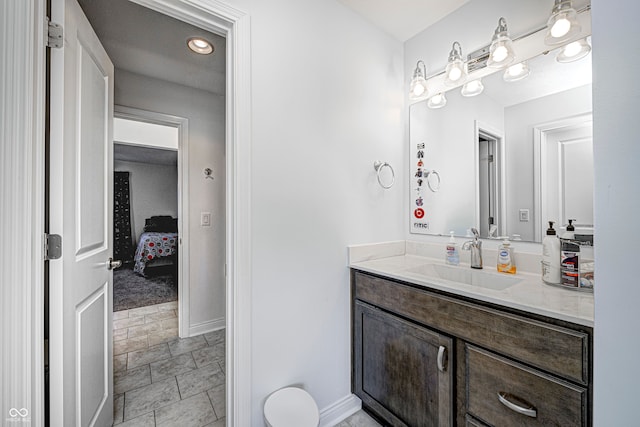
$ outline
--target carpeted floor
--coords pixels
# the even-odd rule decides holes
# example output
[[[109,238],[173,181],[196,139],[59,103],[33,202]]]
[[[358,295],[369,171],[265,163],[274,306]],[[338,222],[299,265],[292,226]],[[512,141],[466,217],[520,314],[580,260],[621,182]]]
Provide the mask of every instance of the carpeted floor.
[[[146,278],[134,273],[132,269],[125,266],[114,270],[114,293],[113,312],[124,310],[178,300],[177,283],[175,279],[175,269],[170,266],[166,267],[156,267],[156,271],[148,273],[149,277]]]

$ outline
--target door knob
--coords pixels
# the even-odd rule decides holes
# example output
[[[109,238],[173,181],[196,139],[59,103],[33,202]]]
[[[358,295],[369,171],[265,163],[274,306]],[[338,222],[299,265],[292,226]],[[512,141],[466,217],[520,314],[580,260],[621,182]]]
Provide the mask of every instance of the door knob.
[[[114,260],[110,257],[108,260],[107,264],[107,268],[110,270],[114,270],[112,269],[118,268],[122,265],[122,261],[120,260]]]

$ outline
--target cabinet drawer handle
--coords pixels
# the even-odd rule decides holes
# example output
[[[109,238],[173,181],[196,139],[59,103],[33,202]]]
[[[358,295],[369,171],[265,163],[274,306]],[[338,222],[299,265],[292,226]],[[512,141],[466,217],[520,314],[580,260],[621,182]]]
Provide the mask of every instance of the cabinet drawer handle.
[[[533,406],[522,400],[510,394],[502,392],[498,392],[497,394],[500,402],[508,408],[516,412],[533,418],[537,418],[537,410]],[[519,406],[508,399],[519,401],[518,403],[529,406],[527,407]]]
[[[445,366],[446,360],[445,362],[446,352],[446,347],[443,346],[439,346],[439,348],[437,358],[437,365],[438,369],[440,372],[444,372],[446,367]]]

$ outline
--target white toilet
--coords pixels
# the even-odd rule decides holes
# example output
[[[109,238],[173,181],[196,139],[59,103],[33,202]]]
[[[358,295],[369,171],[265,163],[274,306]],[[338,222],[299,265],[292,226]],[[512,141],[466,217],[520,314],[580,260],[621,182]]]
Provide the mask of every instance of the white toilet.
[[[310,394],[298,387],[286,387],[272,393],[266,400],[264,406],[264,416],[266,423],[269,427],[317,427],[319,423],[319,410],[314,400]]]

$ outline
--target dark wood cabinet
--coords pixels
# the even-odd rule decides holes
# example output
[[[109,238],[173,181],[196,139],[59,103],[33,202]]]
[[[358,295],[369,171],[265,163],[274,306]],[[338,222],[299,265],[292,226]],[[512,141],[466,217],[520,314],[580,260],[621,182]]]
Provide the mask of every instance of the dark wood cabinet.
[[[356,302],[354,322],[355,332],[355,385],[356,393],[369,407],[373,408],[386,420],[394,426],[451,426],[453,395],[452,385],[453,379],[452,370],[448,362],[448,355],[452,347],[452,339],[361,302]]]
[[[388,424],[395,426],[590,426],[592,415],[592,328],[521,312],[422,288],[411,284],[352,270],[352,391],[362,399],[364,408]]]

